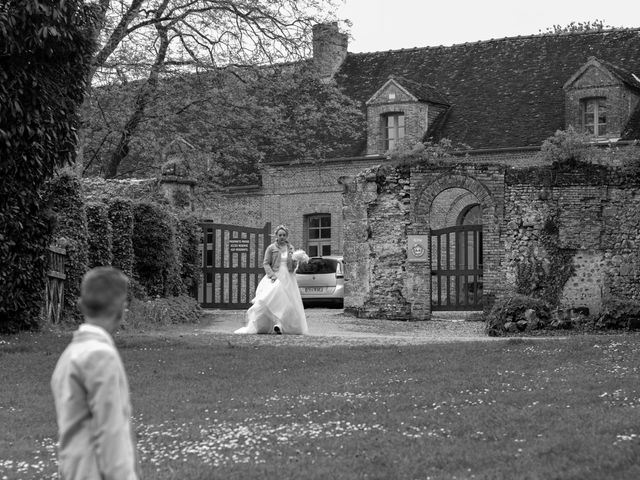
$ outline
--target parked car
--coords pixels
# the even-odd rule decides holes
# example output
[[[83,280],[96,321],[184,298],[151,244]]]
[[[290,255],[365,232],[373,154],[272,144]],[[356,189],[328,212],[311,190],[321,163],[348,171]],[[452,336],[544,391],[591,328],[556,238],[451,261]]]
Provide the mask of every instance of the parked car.
[[[297,270],[296,276],[302,299],[305,306],[327,304],[342,308],[344,299],[344,268],[342,256],[325,256],[323,257],[311,257],[308,263],[300,265]]]

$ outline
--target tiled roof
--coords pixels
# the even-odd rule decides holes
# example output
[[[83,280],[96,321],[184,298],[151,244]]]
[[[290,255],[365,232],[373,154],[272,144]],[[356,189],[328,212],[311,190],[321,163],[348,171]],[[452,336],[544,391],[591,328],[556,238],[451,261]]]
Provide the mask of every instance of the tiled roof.
[[[601,63],[610,70],[613,74],[630,87],[640,91],[640,72],[632,73],[625,69],[615,65],[601,59]]]
[[[445,96],[444,96],[433,87],[427,84],[414,81],[401,76],[392,75],[391,77],[394,80],[420,101],[426,101],[445,105],[449,105],[449,103]]]
[[[456,45],[448,47],[431,47],[381,52],[349,54],[336,76],[337,83],[351,97],[364,103],[393,75],[429,87],[445,97],[451,106],[440,129],[439,135],[474,148],[495,148],[539,145],[557,130],[564,128],[564,99],[563,84],[592,56],[618,67],[616,75],[626,74],[626,80],[633,80],[632,73],[640,78],[640,28],[606,31],[543,35],[509,38]],[[353,155],[363,153],[355,145]]]
[[[623,130],[621,137],[624,140],[636,140],[640,139],[640,104],[639,102],[632,114],[631,114],[629,119]]]

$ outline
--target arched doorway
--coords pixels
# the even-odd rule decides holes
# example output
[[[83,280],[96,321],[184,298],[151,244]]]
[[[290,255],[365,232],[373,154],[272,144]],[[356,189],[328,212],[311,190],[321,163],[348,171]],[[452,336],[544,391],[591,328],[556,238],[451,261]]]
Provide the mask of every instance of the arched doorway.
[[[483,252],[482,245],[482,207],[474,194],[464,188],[450,188],[442,191],[434,198],[431,207],[431,310],[477,310],[482,309]]]

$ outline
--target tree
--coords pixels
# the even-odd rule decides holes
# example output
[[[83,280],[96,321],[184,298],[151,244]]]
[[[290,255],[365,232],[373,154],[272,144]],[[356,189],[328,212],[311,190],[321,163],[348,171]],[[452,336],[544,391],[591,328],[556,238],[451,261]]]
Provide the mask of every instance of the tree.
[[[78,105],[82,102],[94,46],[95,23],[100,13],[94,6],[85,6],[81,0],[9,0],[0,4],[0,180],[0,293],[0,331],[4,332],[37,327],[44,287],[45,270],[47,262],[46,250],[52,228],[51,221],[42,198],[42,187],[58,168],[73,161],[75,156]]]
[[[364,116],[358,105],[339,91],[335,86],[321,82],[309,66],[300,64],[286,68],[244,71],[235,76],[225,71],[220,76],[211,71],[200,75],[187,75],[162,83],[145,114],[144,127],[131,137],[129,157],[121,164],[121,173],[141,175],[156,173],[160,167],[160,150],[173,139],[181,138],[194,146],[192,168],[201,178],[223,185],[234,184],[255,184],[259,182],[259,163],[277,160],[316,160],[340,154],[342,149],[358,141],[364,130]],[[93,108],[87,117],[89,129],[87,148],[90,172],[97,173],[107,160],[112,143],[117,142],[117,136],[135,93],[134,89],[109,87],[95,92]]]
[[[115,2],[101,0],[104,14],[101,18],[101,48],[94,57],[90,81],[101,84],[117,82],[122,85],[135,83],[136,94],[125,122],[119,130],[104,171],[106,177],[116,177],[121,163],[130,153],[132,139],[145,120],[145,113],[152,104],[160,84],[172,76],[236,65],[262,65],[298,59],[308,51],[308,33],[313,24],[323,19],[323,11],[332,9],[332,0],[122,0]]]

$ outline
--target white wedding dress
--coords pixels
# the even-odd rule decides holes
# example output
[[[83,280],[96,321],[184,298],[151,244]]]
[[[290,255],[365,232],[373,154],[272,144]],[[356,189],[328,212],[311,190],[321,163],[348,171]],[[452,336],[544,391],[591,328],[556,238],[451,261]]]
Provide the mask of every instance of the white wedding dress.
[[[286,267],[287,252],[282,255],[281,267],[275,272],[277,278],[274,282],[265,275],[257,286],[255,296],[252,301],[253,305],[247,310],[247,325],[233,332],[239,334],[263,334],[274,333],[274,327],[278,326],[283,334],[308,334],[308,329],[303,305],[294,271],[290,273]]]

